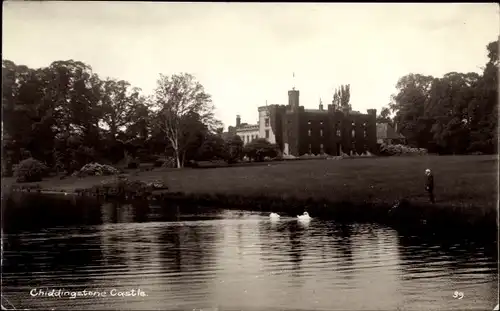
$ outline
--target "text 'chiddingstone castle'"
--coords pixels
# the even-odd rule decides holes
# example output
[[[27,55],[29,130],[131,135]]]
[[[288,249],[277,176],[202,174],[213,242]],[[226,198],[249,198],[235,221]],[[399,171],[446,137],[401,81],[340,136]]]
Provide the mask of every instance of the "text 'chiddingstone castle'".
[[[368,152],[374,153],[377,147],[377,134],[376,109],[368,109],[366,114],[339,107],[334,103],[327,106],[326,111],[320,101],[319,109],[307,109],[299,105],[299,91],[294,89],[288,91],[289,105],[276,105],[262,106],[258,108],[259,115],[258,124],[250,124],[242,123],[239,114],[236,119],[236,126],[229,126],[228,135],[239,135],[245,144],[257,138],[265,138],[271,143],[276,143],[285,155],[300,156],[306,154],[320,154],[339,155],[343,153],[350,154],[362,154]]]

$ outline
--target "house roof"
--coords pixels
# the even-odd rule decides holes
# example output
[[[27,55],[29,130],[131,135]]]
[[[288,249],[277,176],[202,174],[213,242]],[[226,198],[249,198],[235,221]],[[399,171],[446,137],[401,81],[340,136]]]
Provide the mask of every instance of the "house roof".
[[[235,130],[238,132],[247,131],[254,131],[259,130],[259,125],[257,124],[243,124]]]

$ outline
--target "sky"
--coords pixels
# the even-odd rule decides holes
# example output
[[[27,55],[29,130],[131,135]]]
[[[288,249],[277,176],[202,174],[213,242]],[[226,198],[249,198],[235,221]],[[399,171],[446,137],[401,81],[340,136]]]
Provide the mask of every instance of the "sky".
[[[288,104],[287,91],[294,87],[300,91],[300,104],[310,109],[317,108],[321,99],[324,105],[331,103],[334,90],[342,84],[351,84],[351,104],[354,110],[364,112],[372,107],[379,110],[389,103],[399,78],[411,72],[439,76],[449,72],[480,72],[487,61],[486,44],[499,38],[499,6],[494,3],[462,4],[304,3],[189,3],[49,1],[27,2],[3,1],[3,58],[35,68],[47,66],[54,61],[73,59],[88,63],[99,76],[126,80],[151,95],[160,73],[168,75],[184,72],[193,74],[211,96],[216,109],[216,116],[225,126],[234,125],[237,113],[241,115],[242,122],[256,123],[258,116],[257,107],[267,104]]]

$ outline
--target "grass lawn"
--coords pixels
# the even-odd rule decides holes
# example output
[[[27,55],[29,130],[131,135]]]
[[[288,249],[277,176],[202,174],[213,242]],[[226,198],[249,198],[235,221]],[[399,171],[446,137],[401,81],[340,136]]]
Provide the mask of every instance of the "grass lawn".
[[[149,180],[162,179],[166,182],[172,192],[179,192],[190,194],[226,195],[292,198],[303,199],[327,200],[333,202],[366,202],[391,204],[396,200],[404,198],[416,203],[429,201],[424,190],[424,169],[429,168],[433,171],[435,180],[435,193],[437,205],[461,207],[461,208],[474,207],[490,211],[496,209],[498,188],[498,160],[497,156],[421,156],[419,157],[396,157],[362,158],[339,160],[315,160],[271,162],[260,165],[195,169],[181,169],[156,170],[131,174],[131,179]],[[42,189],[73,191],[77,188],[88,188],[109,177],[96,177],[79,178],[71,177],[66,179],[50,178],[38,183]],[[6,178],[3,184],[8,185],[14,183],[12,178]]]

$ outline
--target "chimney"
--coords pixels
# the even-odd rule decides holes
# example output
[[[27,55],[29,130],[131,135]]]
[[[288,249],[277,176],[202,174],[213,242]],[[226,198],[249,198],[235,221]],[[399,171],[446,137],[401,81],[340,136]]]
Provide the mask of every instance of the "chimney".
[[[319,110],[322,111],[324,110],[323,105],[321,100],[320,98],[319,106]]]
[[[241,119],[240,115],[237,115],[236,118],[236,127],[240,127],[241,123]]]

